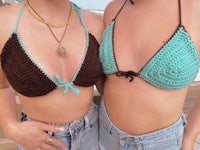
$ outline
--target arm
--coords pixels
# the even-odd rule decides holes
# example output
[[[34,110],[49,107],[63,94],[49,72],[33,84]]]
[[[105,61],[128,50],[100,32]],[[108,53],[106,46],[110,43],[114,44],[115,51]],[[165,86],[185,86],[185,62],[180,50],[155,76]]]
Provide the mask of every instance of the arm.
[[[46,124],[34,121],[29,121],[21,122],[18,120],[16,102],[15,95],[13,90],[8,83],[3,71],[0,62],[0,127],[2,128],[3,132],[6,137],[11,139],[17,143],[27,148],[28,149],[36,149],[40,147],[46,147],[46,149],[56,150],[56,148],[51,145],[50,146],[47,142],[49,139],[49,135],[45,132],[43,131],[48,131],[55,132],[59,130],[63,130],[61,128],[57,128]],[[18,14],[16,13],[17,12],[13,13],[12,12],[11,6],[1,7],[0,10],[0,55],[6,41],[7,41],[9,37],[9,32],[10,34],[13,27],[11,24],[13,24],[11,20],[15,20],[12,14]],[[61,148],[62,150],[66,149],[63,143],[54,138],[52,144],[56,146]],[[19,10],[18,8],[17,11]]]
[[[46,149],[49,149],[56,150],[56,148],[52,146],[45,142],[47,142],[50,136],[43,131],[48,131],[55,132],[59,130],[63,130],[64,129],[53,127],[53,126],[34,121],[31,121],[19,122],[17,114],[17,110],[16,103],[15,95],[12,89],[7,82],[4,75],[2,70],[0,66],[0,126],[2,129],[5,136],[11,139],[21,145],[29,149],[36,149],[39,147],[46,147]],[[54,138],[53,139],[52,145],[53,144],[58,147],[62,148],[62,150],[66,149],[63,143]]]
[[[193,149],[197,136],[200,135],[200,98],[199,96],[195,104],[188,117],[188,123],[185,129],[182,145],[182,149],[180,150],[193,150]],[[199,18],[200,16],[200,1],[198,0],[187,0],[182,2],[185,7],[184,9],[186,10],[184,15],[187,16],[189,17],[187,18],[193,18],[194,20],[187,21],[190,23],[193,22],[192,24],[189,24],[195,28],[192,28],[191,26],[191,30],[193,30],[194,34],[194,42],[199,55],[200,53],[200,23],[194,18]],[[199,56],[200,58],[200,55]]]
[[[9,128],[12,128],[12,124],[16,123],[18,119],[17,117],[17,113],[15,97],[14,93],[6,81],[4,76],[2,72],[2,69],[0,69],[0,102],[1,109],[0,110],[0,124],[4,132],[5,136],[9,136]]]
[[[188,125],[186,126],[182,145],[182,150],[193,150],[193,148],[195,141],[197,137],[200,133],[200,99],[199,99],[194,106],[194,107],[188,117]]]

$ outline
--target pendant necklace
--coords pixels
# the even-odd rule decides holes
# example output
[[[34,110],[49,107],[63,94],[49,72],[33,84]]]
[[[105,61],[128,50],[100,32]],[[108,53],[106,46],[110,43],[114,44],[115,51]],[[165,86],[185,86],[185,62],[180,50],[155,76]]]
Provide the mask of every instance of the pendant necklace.
[[[69,24],[70,24],[71,21],[73,16],[73,8],[70,4],[70,12],[66,23],[57,25],[54,25],[45,21],[37,12],[30,4],[28,0],[23,2],[25,3],[24,4],[30,15],[34,18],[42,23],[44,23],[48,28],[50,32],[53,36],[54,38],[58,43],[57,54],[60,56],[65,56],[66,52],[65,46],[64,48],[62,45],[62,41],[64,37]],[[54,28],[58,28],[65,27],[62,35],[60,39],[60,40],[57,38],[55,34],[51,28],[51,27]]]

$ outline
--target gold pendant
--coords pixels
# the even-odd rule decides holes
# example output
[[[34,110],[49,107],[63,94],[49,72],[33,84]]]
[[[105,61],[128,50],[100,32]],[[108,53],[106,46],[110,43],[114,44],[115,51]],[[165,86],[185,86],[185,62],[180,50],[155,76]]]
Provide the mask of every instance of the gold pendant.
[[[57,50],[57,54],[60,56],[65,56],[66,52],[66,50],[63,46],[59,46],[59,48]]]

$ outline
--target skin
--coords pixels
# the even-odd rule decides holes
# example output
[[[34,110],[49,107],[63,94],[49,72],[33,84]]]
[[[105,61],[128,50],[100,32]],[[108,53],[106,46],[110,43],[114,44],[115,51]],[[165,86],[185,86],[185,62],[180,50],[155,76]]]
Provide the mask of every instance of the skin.
[[[120,129],[132,135],[138,135],[150,133],[167,127],[171,125],[177,121],[181,115],[188,87],[176,90],[166,90],[154,87],[139,77],[135,77],[133,82],[129,82],[128,78],[121,77],[117,77],[113,74],[107,76],[104,88],[104,96],[103,96],[108,115],[115,126]],[[120,71],[131,70],[138,72],[159,49],[166,43],[176,30],[179,23],[178,0],[136,0],[134,5],[128,2],[117,18],[114,31],[114,45],[115,57]],[[181,2],[182,25],[184,25],[193,42],[199,54],[200,54],[200,22],[195,19],[200,17],[200,1],[196,0],[182,0]],[[183,146],[182,150],[192,150],[193,145],[196,137],[200,132],[200,112],[198,108],[200,107],[200,102],[198,102],[189,117],[189,121],[183,142]],[[106,8],[104,16],[104,21],[107,27],[119,10],[125,1],[126,0],[113,0]]]
[[[19,122],[16,113],[16,109],[15,96],[12,87],[10,87],[0,66],[0,107],[1,105],[0,114],[0,124],[4,132],[5,136],[15,141],[28,149],[32,150],[43,149],[54,150],[56,148],[46,143],[50,137],[43,131],[50,131],[55,132],[63,129],[45,123],[60,124],[66,124],[83,117],[87,113],[93,102],[92,100],[94,87],[78,87],[81,92],[79,95],[75,95],[70,91],[65,95],[62,94],[64,89],[60,88],[53,91],[44,96],[34,97],[27,97],[18,93],[22,107],[25,113],[33,119],[32,121]],[[25,10],[22,16],[18,27],[18,31],[26,48],[32,57],[47,73],[49,75],[53,77],[55,74],[59,74],[62,79],[67,82],[71,81],[80,63],[84,53],[86,40],[84,29],[81,25],[77,16],[74,14],[72,21],[67,30],[62,43],[68,52],[64,59],[56,54],[56,50],[58,44],[48,29],[47,26],[37,21]],[[67,0],[42,0],[28,0],[32,6],[47,22],[51,22],[53,24],[61,24],[66,21],[69,13],[69,1]],[[4,20],[0,22],[0,30],[1,35],[0,44],[0,53],[15,25],[15,21],[22,4],[22,3],[12,5],[0,8],[0,20]],[[83,11],[83,16],[86,26],[95,37],[100,44],[101,34],[104,28],[104,24],[99,16],[91,12]],[[53,145],[65,150],[67,148],[61,142],[56,139],[53,139]],[[53,30],[57,37],[61,37],[64,28],[54,28]]]
[[[188,118],[188,124],[185,130],[185,135],[183,139],[183,143],[182,150],[193,150],[193,147],[197,137],[200,133],[200,118],[199,120],[200,116],[200,111],[199,109],[200,105],[200,101],[199,99],[196,103],[196,104],[193,109]]]

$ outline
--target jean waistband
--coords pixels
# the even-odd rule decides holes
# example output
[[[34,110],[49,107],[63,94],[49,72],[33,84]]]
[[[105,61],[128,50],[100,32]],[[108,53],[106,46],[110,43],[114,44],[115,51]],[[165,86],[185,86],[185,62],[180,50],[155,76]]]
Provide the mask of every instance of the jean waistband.
[[[97,113],[98,115],[98,107],[97,105],[93,103],[90,108],[89,110],[81,119],[73,121],[73,122],[66,124],[56,124],[48,123],[46,124],[57,126],[63,127],[64,129],[64,131],[59,131],[59,134],[65,134],[66,132],[70,132],[70,133],[80,129],[83,128],[87,129],[88,128],[90,127],[90,120],[91,120],[95,117],[97,119],[98,119],[96,115],[94,114]],[[32,120],[34,119],[32,119],[24,113],[22,111],[22,114],[21,121]],[[51,134],[50,132],[49,134]]]
[[[103,99],[102,98],[99,112],[100,114],[100,119],[103,124],[104,128],[106,129],[108,133],[112,134],[112,136],[118,139],[128,138],[126,137],[128,137],[137,139],[141,141],[150,140],[154,138],[159,138],[157,137],[163,136],[171,132],[175,132],[178,128],[182,126],[182,127],[186,125],[187,123],[185,115],[183,113],[180,117],[176,122],[168,127],[167,127],[163,129],[159,130],[149,133],[141,135],[131,135],[117,128],[111,121],[108,116],[104,103]]]

